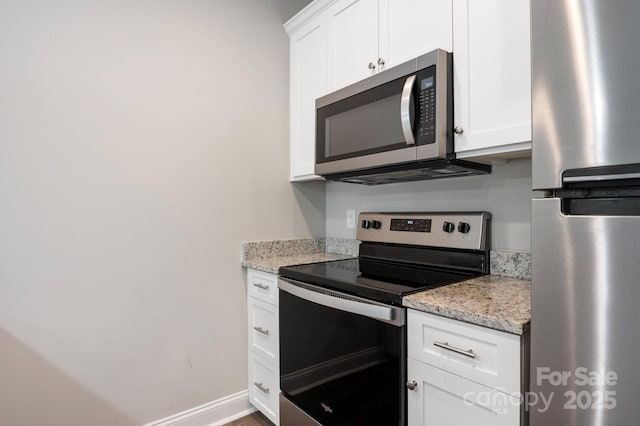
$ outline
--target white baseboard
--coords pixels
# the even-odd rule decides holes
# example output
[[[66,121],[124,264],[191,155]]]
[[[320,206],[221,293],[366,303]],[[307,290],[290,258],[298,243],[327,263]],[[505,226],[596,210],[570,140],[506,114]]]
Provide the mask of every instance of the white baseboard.
[[[257,410],[249,402],[248,390],[244,390],[235,394],[230,395],[171,416],[149,423],[143,426],[222,426],[232,421],[250,414]]]

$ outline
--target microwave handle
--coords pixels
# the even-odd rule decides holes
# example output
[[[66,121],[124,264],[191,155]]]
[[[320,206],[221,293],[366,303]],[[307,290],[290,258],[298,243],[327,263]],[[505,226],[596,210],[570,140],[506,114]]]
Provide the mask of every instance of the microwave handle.
[[[413,127],[411,121],[411,113],[410,109],[413,95],[413,87],[417,76],[413,75],[406,79],[402,92],[400,114],[402,130],[407,145],[415,145],[415,140],[413,132]]]

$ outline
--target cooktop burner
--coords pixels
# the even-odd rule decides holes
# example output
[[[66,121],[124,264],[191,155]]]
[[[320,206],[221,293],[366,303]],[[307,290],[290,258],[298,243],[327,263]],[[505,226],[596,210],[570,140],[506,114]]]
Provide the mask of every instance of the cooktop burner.
[[[479,273],[446,271],[433,269],[404,266],[413,279],[408,281],[400,275],[396,278],[385,278],[361,272],[361,260],[357,259],[351,259],[292,266],[280,267],[280,275],[302,282],[340,291],[382,302],[401,305],[403,296],[443,285],[468,279],[483,274]],[[377,266],[381,268],[392,266],[397,268],[399,265],[387,265],[382,262]],[[366,263],[362,265],[366,271]]]

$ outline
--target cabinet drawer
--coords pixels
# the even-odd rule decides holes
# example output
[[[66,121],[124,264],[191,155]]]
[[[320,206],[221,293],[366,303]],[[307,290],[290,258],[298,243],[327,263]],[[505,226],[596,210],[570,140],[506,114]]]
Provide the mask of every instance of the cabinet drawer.
[[[248,295],[272,304],[278,306],[278,298],[277,275],[267,273],[250,269],[249,269],[247,274],[248,288]]]
[[[253,352],[249,351],[249,399],[251,403],[274,423],[279,425],[279,405],[278,401],[279,391],[279,371],[273,364]]]
[[[260,354],[265,357],[273,363],[277,364],[279,360],[278,307],[264,302],[255,298],[251,297],[248,300],[248,309],[249,343],[250,349]]]
[[[409,426],[424,426],[428,425],[449,426],[467,425],[482,426],[518,426],[520,422],[520,400],[514,397],[473,382],[410,358],[408,362],[408,380],[417,382],[414,391],[408,390],[408,400]]]
[[[408,356],[415,359],[458,375],[489,387],[513,394],[521,391],[520,380],[521,359],[520,354],[520,336],[510,334],[410,309],[408,313]]]

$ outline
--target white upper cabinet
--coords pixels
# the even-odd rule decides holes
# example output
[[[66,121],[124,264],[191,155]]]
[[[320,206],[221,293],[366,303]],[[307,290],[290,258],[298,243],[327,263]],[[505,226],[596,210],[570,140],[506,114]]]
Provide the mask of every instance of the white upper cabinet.
[[[451,0],[379,0],[380,18],[379,22],[380,34],[379,44],[380,48],[380,55],[386,63],[384,67],[391,67],[438,48],[452,52],[452,7]]]
[[[320,179],[314,174],[315,152],[315,99],[327,93],[327,40],[325,15],[321,14],[309,20],[290,34],[290,181]]]
[[[335,90],[348,84],[366,77],[376,72],[378,56],[378,0],[339,0],[328,9],[328,56],[329,84],[330,90]]]
[[[455,149],[459,158],[483,156],[513,157],[529,155],[531,146],[531,76],[530,43],[530,19],[529,0],[452,0],[453,8],[454,95]]]
[[[329,90],[333,91],[437,48],[452,51],[452,15],[451,0],[338,0],[328,8],[327,18]]]

